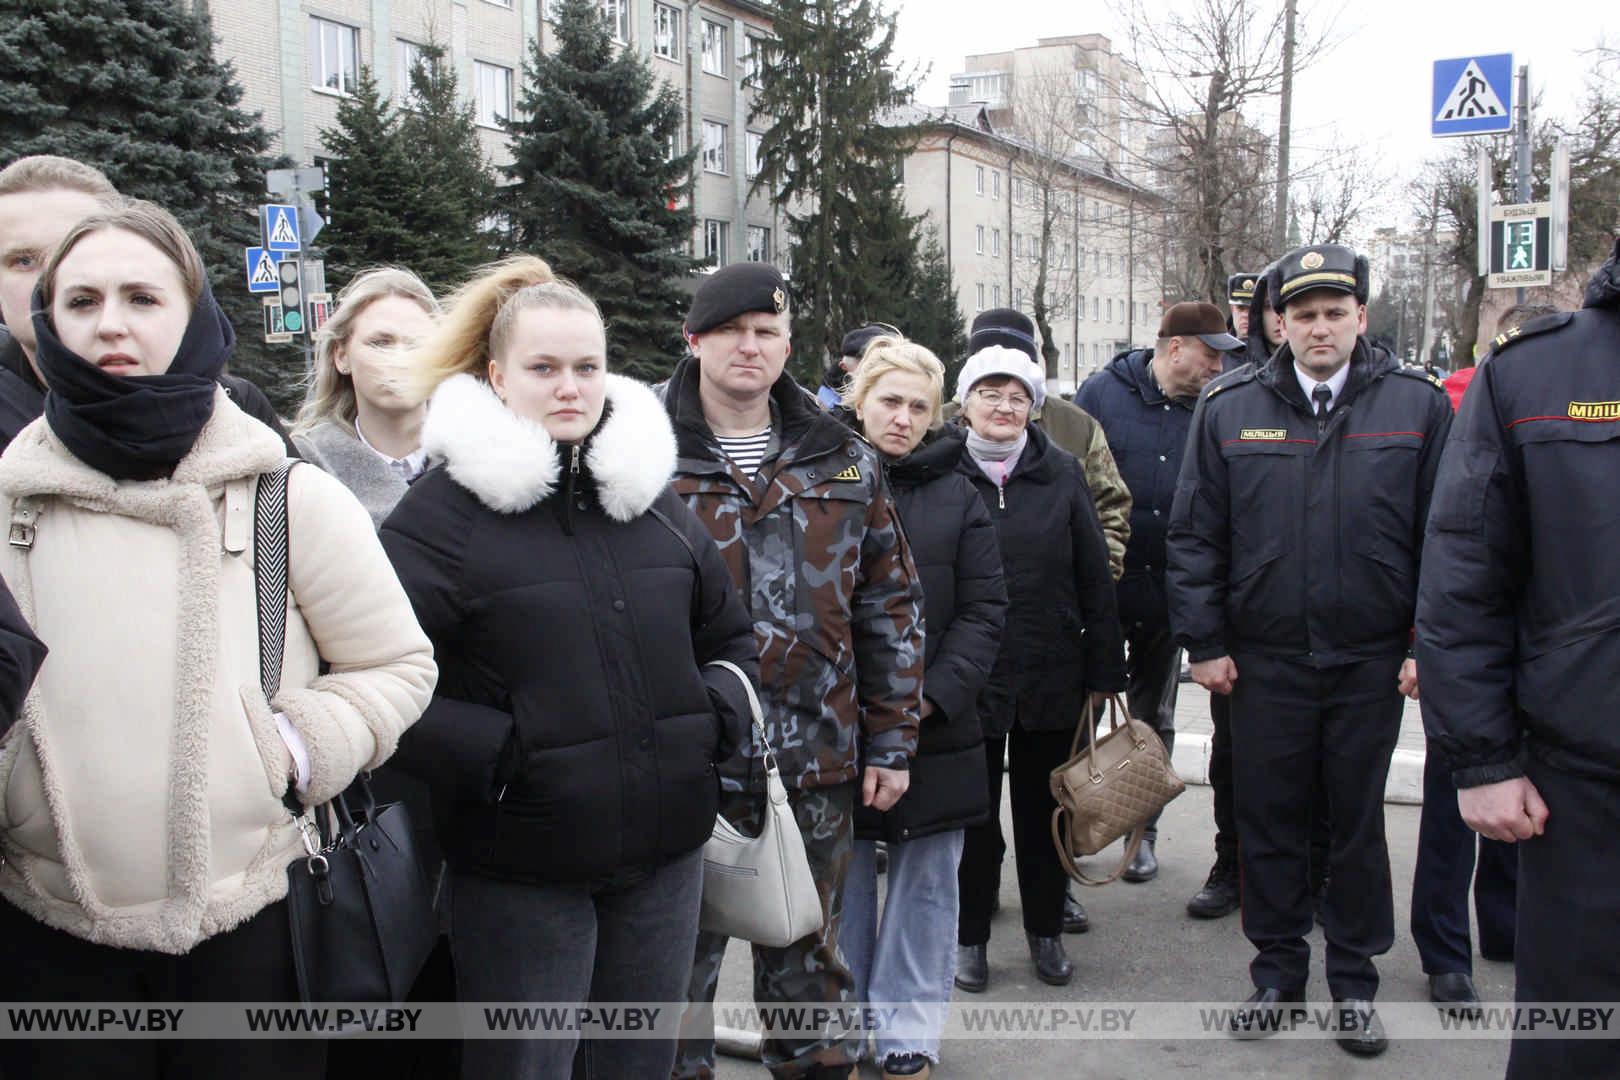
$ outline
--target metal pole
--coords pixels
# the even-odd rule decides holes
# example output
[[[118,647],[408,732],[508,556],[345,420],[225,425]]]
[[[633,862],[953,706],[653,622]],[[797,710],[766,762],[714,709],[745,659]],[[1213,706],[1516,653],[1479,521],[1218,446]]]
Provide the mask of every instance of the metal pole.
[[[1435,296],[1435,263],[1436,229],[1438,214],[1438,187],[1431,194],[1431,207],[1428,232],[1425,239],[1423,269],[1423,306],[1422,335],[1418,363],[1427,366],[1433,345]]]
[[[1274,256],[1278,256],[1286,250],[1289,206],[1291,107],[1295,44],[1295,27],[1297,0],[1287,0],[1285,10],[1285,27],[1278,141],[1276,205],[1272,247]]]
[[[311,330],[308,324],[308,280],[306,275],[304,239],[302,235],[302,213],[306,196],[298,182],[296,171],[292,187],[294,212],[300,216],[300,231],[297,258],[299,269],[299,290],[301,309],[299,315],[302,332],[300,336],[304,375],[307,381],[313,378],[314,367]]]
[[[1516,143],[1517,163],[1516,201],[1521,204],[1532,202],[1532,185],[1531,114],[1528,67],[1526,63],[1520,66],[1519,73]],[[1526,298],[1526,290],[1520,286],[1516,291],[1516,303],[1523,304]]]

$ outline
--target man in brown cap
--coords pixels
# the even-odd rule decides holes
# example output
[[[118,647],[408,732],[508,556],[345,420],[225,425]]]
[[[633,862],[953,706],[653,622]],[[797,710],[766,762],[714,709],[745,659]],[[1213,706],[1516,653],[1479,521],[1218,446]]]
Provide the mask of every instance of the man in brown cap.
[[[1155,347],[1123,353],[1085,382],[1074,401],[1101,424],[1131,498],[1129,543],[1124,554],[1124,573],[1117,586],[1119,612],[1129,649],[1127,703],[1131,715],[1155,727],[1167,749],[1173,748],[1180,650],[1173,640],[1165,588],[1166,532],[1183,450],[1197,399],[1204,386],[1222,371],[1223,355],[1243,348],[1243,341],[1228,333],[1219,309],[1208,303],[1182,303],[1172,306],[1162,317]],[[1147,882],[1157,875],[1156,817],[1123,877],[1129,882]]]

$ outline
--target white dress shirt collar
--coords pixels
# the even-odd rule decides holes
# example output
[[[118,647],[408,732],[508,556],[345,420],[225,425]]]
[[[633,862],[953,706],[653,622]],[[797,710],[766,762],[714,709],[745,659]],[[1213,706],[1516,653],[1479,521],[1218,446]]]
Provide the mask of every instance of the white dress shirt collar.
[[[1314,414],[1315,408],[1315,401],[1312,395],[1317,385],[1327,385],[1333,395],[1326,406],[1329,412],[1335,407],[1346,383],[1351,365],[1347,362],[1332,376],[1324,383],[1320,383],[1301,369],[1296,362],[1294,369],[1298,382]]]
[[[385,462],[392,471],[404,481],[408,483],[417,478],[426,469],[427,451],[421,447],[402,458],[395,458],[375,448],[366,438],[357,419],[354,427],[360,443]]]

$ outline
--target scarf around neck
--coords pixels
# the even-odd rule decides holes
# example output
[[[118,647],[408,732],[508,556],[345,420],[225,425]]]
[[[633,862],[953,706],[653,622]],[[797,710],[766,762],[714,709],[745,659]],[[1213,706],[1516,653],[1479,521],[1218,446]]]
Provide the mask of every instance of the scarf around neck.
[[[36,289],[33,301],[38,363],[46,381],[45,416],[51,429],[73,455],[91,467],[117,480],[150,480],[167,478],[191,449],[212,413],[217,383],[236,337],[206,283],[170,367],[163,375],[112,376],[64,346],[42,309],[42,296]]]
[[[1017,439],[1009,442],[998,442],[980,436],[969,427],[966,431],[966,446],[969,454],[986,476],[1000,487],[1005,487],[1008,476],[1016,465],[1028,442],[1028,430],[1021,431]]]

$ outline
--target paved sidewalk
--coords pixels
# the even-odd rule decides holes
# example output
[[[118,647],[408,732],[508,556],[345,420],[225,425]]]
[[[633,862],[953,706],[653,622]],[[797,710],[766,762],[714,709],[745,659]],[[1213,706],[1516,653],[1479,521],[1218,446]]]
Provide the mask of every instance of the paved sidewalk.
[[[1002,911],[995,920],[990,948],[991,986],[984,995],[955,995],[971,1004],[1024,1003],[1107,1006],[1133,1002],[1233,1002],[1249,993],[1247,967],[1253,955],[1236,915],[1211,922],[1186,916],[1183,905],[1202,882],[1212,858],[1213,829],[1209,788],[1192,787],[1167,808],[1161,823],[1161,873],[1155,882],[1082,890],[1094,929],[1065,939],[1078,973],[1070,987],[1054,988],[1036,981],[1023,939],[1011,852],[1003,868]],[[1507,1042],[1396,1038],[1385,1056],[1367,1061],[1353,1058],[1329,1040],[1239,1042],[1221,1037],[1190,1040],[1074,1038],[972,1039],[947,1042],[936,1080],[987,1080],[1014,1076],[1063,1080],[1143,1080],[1179,1076],[1240,1080],[1311,1077],[1434,1080],[1453,1077],[1487,1080],[1504,1074]],[[1419,814],[1417,806],[1386,806],[1398,936],[1392,952],[1378,961],[1384,982],[1378,998],[1384,1002],[1426,1003],[1426,985],[1408,929],[1411,883]],[[720,1001],[749,1001],[749,953],[734,941],[721,974]],[[1475,981],[1488,1004],[1512,1002],[1512,965],[1476,960]],[[759,1063],[721,1057],[717,1073],[720,1080],[758,1080],[768,1075]],[[1330,1001],[1321,968],[1322,938],[1319,929],[1312,933],[1313,971],[1308,990],[1313,1005]],[[880,1073],[865,1065],[862,1080],[874,1080]],[[1004,828],[1010,838],[1010,816],[1003,805]],[[1103,870],[1104,857],[1090,860],[1093,870]],[[1186,708],[1197,710],[1195,687]]]

